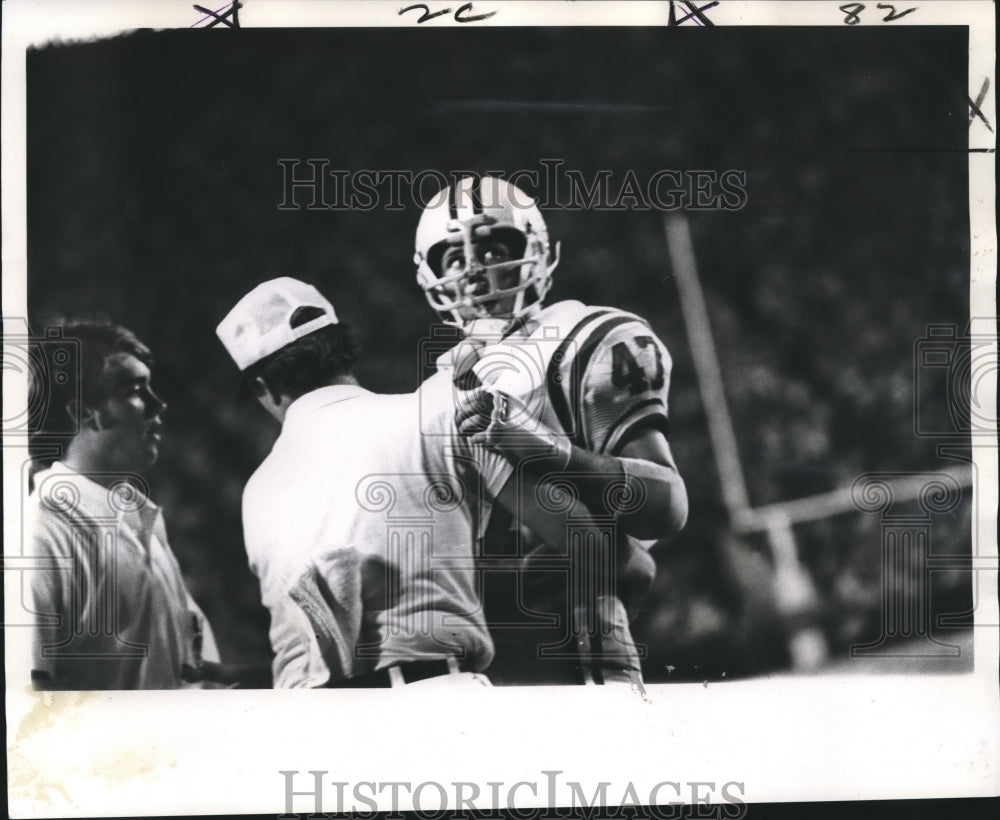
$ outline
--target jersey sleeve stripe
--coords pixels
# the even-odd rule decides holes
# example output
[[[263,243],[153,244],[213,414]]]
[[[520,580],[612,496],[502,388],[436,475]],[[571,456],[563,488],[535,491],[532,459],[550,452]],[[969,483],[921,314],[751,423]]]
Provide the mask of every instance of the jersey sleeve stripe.
[[[669,431],[669,422],[662,399],[656,397],[642,402],[632,407],[617,420],[610,428],[598,452],[602,453],[609,452],[613,455],[615,449],[631,427],[640,422],[654,421],[656,427],[662,431],[666,437]]]
[[[582,346],[573,367],[571,378],[571,397],[573,412],[576,423],[571,434],[573,444],[586,448],[583,426],[582,413],[582,383],[592,358],[597,348],[610,332],[621,325],[637,321],[637,317],[630,314],[620,314],[606,320],[593,331]]]
[[[595,320],[612,312],[608,309],[590,314],[576,324],[559,346],[549,362],[546,375],[549,399],[564,432],[569,433],[575,430],[572,399],[567,396],[565,389],[560,379],[560,368],[570,349],[575,339],[587,325]],[[578,359],[574,358],[570,365],[570,377],[566,385],[571,388],[576,381],[574,377]]]

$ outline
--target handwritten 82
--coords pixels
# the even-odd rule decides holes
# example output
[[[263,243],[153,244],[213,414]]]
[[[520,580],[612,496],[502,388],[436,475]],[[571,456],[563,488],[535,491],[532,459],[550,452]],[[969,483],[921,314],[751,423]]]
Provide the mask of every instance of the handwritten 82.
[[[840,5],[839,8],[846,16],[843,22],[847,25],[856,25],[861,22],[860,17],[861,12],[867,7],[862,3],[857,2]],[[889,12],[882,18],[882,22],[892,22],[901,18],[917,10],[918,7],[913,7],[897,13],[896,6],[885,3],[878,3],[875,8]]]

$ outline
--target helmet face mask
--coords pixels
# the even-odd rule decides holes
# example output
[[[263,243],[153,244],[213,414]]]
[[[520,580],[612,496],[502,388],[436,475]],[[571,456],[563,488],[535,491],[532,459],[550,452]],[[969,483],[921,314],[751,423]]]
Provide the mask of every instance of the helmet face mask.
[[[486,318],[512,320],[520,317],[541,302],[548,290],[552,271],[558,262],[558,253],[551,259],[546,226],[533,200],[514,186],[495,178],[486,177],[480,181],[466,177],[438,194],[424,210],[417,230],[416,249],[417,278],[431,306],[446,323],[467,329],[473,321]]]

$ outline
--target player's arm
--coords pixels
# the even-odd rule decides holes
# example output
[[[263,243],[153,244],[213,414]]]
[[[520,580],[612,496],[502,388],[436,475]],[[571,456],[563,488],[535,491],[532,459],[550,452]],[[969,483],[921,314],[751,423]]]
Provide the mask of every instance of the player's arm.
[[[594,578],[593,582],[608,593],[615,592],[623,601],[630,616],[634,615],[649,589],[656,572],[655,564],[647,550],[639,547],[633,539],[616,537],[607,542],[607,528],[598,531],[591,508],[577,495],[572,495],[564,480],[554,485],[552,475],[545,477],[540,470],[526,469],[519,472],[514,470],[494,500],[543,542],[543,548],[525,557],[525,566],[537,565],[538,559],[544,558],[546,553],[565,556],[570,555],[568,539],[571,531],[578,543],[607,544],[614,552],[609,559],[615,572]],[[592,570],[609,566],[602,560],[593,562]]]
[[[687,516],[687,493],[667,440],[667,407],[671,367],[670,353],[645,322],[628,314],[618,314],[596,327],[574,356],[565,360],[558,378],[549,379],[545,401],[539,403],[537,393],[513,394],[502,380],[495,380],[476,394],[471,390],[457,416],[460,430],[495,448],[516,465],[527,462],[534,471],[560,472],[575,484],[582,500],[597,514],[617,516],[625,532],[640,540],[655,540],[672,536],[684,526]],[[546,426],[545,419],[553,418],[541,409],[550,404],[561,424],[559,430]]]
[[[667,439],[658,428],[645,426],[635,430],[624,439],[616,455],[593,453],[571,444],[566,471],[580,476],[578,482],[582,496],[592,504],[605,504],[617,515],[626,533],[640,539],[659,539],[672,536],[684,527],[688,514],[688,498],[685,484],[676,466]],[[606,477],[620,472],[621,487],[615,488],[615,480]]]
[[[517,522],[527,528],[554,553],[566,555],[569,526],[579,533],[594,521],[592,513],[573,486],[555,484],[550,471],[537,469],[520,469],[494,447],[482,446],[470,436],[457,440],[455,463],[463,475],[463,480],[493,506],[499,505]]]
[[[515,470],[496,496],[494,501],[504,508],[517,521],[528,528],[556,554],[567,555],[567,536],[571,525],[578,530],[594,520],[590,511],[580,499],[567,496],[567,487],[560,488],[544,481],[540,473],[533,471],[522,471],[520,476]],[[550,499],[549,503],[543,503],[542,499]]]
[[[588,527],[594,527],[590,541],[594,544],[607,543],[607,512],[602,513],[605,523],[600,533],[594,525],[594,511],[583,498],[578,483],[567,479],[565,474],[550,470],[545,463],[547,455],[543,448],[535,448],[530,464],[507,457],[494,447],[474,444],[475,435],[459,436],[459,446],[465,450],[466,455],[462,462],[471,468],[481,486],[480,490],[522,525],[531,531],[545,546],[525,556],[525,566],[536,566],[546,553],[565,556],[569,554],[567,540],[571,531],[580,538],[586,537]],[[655,575],[655,564],[647,551],[633,538],[619,538],[621,528],[614,528],[615,536],[608,545],[613,548],[614,579],[610,575],[599,580],[610,589],[615,585],[629,612],[634,614],[649,588]]]
[[[537,422],[528,428],[508,425],[505,420],[520,416],[503,405],[517,400],[488,393],[484,390],[476,397],[470,397],[457,416],[460,432],[499,452],[516,467],[523,464],[528,468],[522,474],[561,473],[571,480],[578,490],[581,501],[593,510],[616,515],[627,535],[646,540],[666,538],[677,533],[686,523],[688,508],[687,491],[663,432],[655,426],[640,424],[622,434],[614,454],[594,453],[572,443],[566,435],[554,431]]]

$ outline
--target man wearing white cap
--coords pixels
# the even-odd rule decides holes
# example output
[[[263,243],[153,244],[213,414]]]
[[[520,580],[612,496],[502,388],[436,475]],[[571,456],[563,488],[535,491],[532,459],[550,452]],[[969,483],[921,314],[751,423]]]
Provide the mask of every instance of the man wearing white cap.
[[[263,603],[270,609],[274,682],[277,687],[396,686],[431,678],[488,683],[481,674],[493,658],[493,645],[482,615],[474,562],[474,532],[478,495],[513,506],[518,503],[512,488],[479,487],[477,458],[500,458],[481,448],[458,452],[446,450],[437,437],[422,435],[435,420],[421,419],[417,394],[376,395],[360,387],[351,372],[358,352],[350,330],[338,320],[332,305],[311,285],[286,277],[264,282],[242,298],[219,325],[216,332],[261,405],[283,426],[273,449],[246,485],[243,501],[244,534],[250,567],[260,579]],[[565,530],[565,518],[547,516],[554,543]]]

